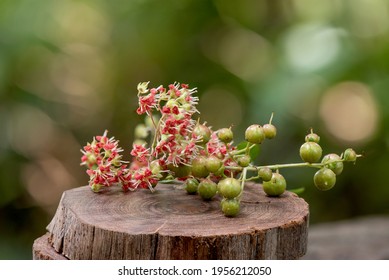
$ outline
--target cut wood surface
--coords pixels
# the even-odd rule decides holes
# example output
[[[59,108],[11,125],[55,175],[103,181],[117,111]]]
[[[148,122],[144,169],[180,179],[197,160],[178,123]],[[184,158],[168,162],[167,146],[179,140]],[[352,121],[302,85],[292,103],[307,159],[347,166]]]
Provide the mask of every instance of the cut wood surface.
[[[35,242],[33,250],[35,259],[56,259],[57,255],[67,259],[298,259],[306,253],[309,211],[307,202],[292,193],[286,192],[280,197],[267,197],[260,184],[246,184],[241,202],[241,212],[237,217],[231,218],[225,217],[220,210],[220,198],[216,197],[211,201],[204,201],[197,195],[188,195],[179,184],[159,184],[154,194],[147,190],[138,190],[134,192],[122,192],[120,188],[111,188],[101,193],[94,193],[87,187],[76,188],[64,192],[56,213],[48,227],[48,236],[44,236]],[[47,243],[47,248],[42,244]],[[39,249],[40,254],[35,253]]]

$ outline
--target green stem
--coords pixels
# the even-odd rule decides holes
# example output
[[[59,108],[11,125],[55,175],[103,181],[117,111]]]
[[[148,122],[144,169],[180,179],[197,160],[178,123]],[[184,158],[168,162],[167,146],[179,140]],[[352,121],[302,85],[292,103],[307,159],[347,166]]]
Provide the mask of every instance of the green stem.
[[[269,122],[269,124],[272,124],[273,116],[274,116],[274,112],[272,112]]]
[[[242,171],[246,171],[244,170],[251,171],[258,171],[258,169],[266,167],[271,169],[274,170],[285,168],[306,167],[319,168],[319,169],[323,167],[332,163],[341,162],[345,161],[341,159],[337,160],[329,161],[325,163],[305,163],[307,162],[300,163],[280,164],[269,165],[261,166],[251,166],[243,168],[244,167],[236,166],[226,166],[225,168],[229,170]]]
[[[244,167],[246,168],[243,168],[243,170],[241,178],[241,191],[237,198],[239,202],[241,197],[242,196],[245,184],[247,173],[248,167]]]
[[[252,145],[249,146],[249,144],[246,148],[238,150],[235,150],[229,153],[230,156],[242,154],[246,153],[247,150],[250,150],[256,146],[256,144],[252,144]]]

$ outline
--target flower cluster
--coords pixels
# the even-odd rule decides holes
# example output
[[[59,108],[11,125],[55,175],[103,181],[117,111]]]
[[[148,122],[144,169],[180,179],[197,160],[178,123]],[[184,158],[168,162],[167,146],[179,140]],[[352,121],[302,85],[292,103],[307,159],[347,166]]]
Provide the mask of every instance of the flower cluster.
[[[102,136],[96,136],[91,143],[87,143],[87,144],[82,151],[83,155],[81,159],[81,165],[84,165],[88,168],[87,173],[90,177],[89,184],[91,188],[94,192],[98,192],[103,187],[108,187],[117,183],[121,183],[124,189],[128,188],[130,184],[131,174],[122,160],[122,156],[120,153],[124,150],[118,146],[118,142],[114,137],[108,138],[107,135],[108,131],[105,131]]]
[[[184,178],[189,174],[178,175],[177,168],[189,166],[195,157],[206,150],[201,144],[205,137],[194,130],[199,125],[192,115],[199,113],[196,107],[198,103],[198,97],[194,96],[196,89],[189,89],[188,85],[176,83],[169,85],[167,89],[162,86],[149,89],[148,82],[138,84],[138,97],[139,105],[136,111],[139,115],[146,114],[151,122],[151,128],[143,124],[137,126],[136,135],[145,139],[152,130],[154,136],[149,147],[143,140],[136,138],[130,153],[133,158],[129,167],[122,164],[120,152],[124,151],[118,147],[118,141],[107,137],[107,132],[102,136],[95,137],[92,143],[84,147],[82,160],[82,164],[88,168],[87,172],[90,177],[89,184],[93,191],[98,191],[103,187],[108,187],[119,182],[125,190],[133,190],[139,188],[149,188],[152,192],[158,181],[169,174]],[[213,140],[214,149],[220,150],[216,139]],[[158,119],[154,116],[159,113]],[[210,130],[206,125],[201,125]]]

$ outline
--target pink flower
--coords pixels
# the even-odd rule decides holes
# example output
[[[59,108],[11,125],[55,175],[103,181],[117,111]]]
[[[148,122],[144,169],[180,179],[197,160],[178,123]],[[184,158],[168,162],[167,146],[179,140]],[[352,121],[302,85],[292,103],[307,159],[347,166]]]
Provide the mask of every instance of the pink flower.
[[[139,96],[139,108],[137,109],[137,113],[140,115],[146,113],[150,115],[152,110],[156,105],[157,104],[156,95],[156,91],[151,91],[151,93],[145,96]]]
[[[123,167],[122,163],[125,163],[121,158],[120,152],[124,151],[119,146],[117,141],[113,137],[108,139],[107,135],[108,131],[105,131],[102,136],[96,136],[91,143],[88,143],[81,152],[83,153],[81,160],[81,165],[84,165],[88,168],[87,173],[90,177],[89,184],[93,191],[99,191],[103,187],[108,187],[116,183],[120,183],[124,180],[125,166]]]
[[[132,177],[131,182],[132,185],[134,189],[141,188],[149,188],[153,193],[154,189],[153,188],[155,187],[158,181],[158,177],[152,173],[152,172],[149,167],[144,167],[135,171]]]
[[[150,156],[150,149],[148,149],[144,146],[146,145],[133,144],[133,148],[131,152],[131,155],[135,157],[137,161],[141,162],[147,162]]]

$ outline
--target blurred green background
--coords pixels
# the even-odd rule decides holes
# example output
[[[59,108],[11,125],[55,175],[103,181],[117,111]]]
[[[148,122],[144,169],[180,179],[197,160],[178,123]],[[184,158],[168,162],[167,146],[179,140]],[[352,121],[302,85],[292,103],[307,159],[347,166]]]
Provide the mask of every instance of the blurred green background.
[[[83,167],[79,167],[81,146],[106,129],[120,141],[128,159],[135,125],[140,119],[135,112],[137,107],[136,86],[138,82],[151,81],[151,86],[166,85],[178,81],[199,89],[201,117],[216,129],[233,125],[237,143],[242,140],[245,128],[252,123],[266,123],[273,111],[278,134],[275,140],[264,142],[259,162],[264,163],[300,162],[298,150],[311,127],[320,135],[323,151],[340,153],[350,146],[365,156],[355,165],[347,165],[335,188],[328,192],[319,192],[312,184],[314,170],[298,169],[283,171],[290,188],[305,187],[306,191],[301,196],[310,204],[311,224],[373,214],[385,214],[389,212],[388,160],[389,130],[389,0],[340,0],[318,1],[301,0],[233,1],[182,0],[178,1],[134,0],[130,1],[86,0],[1,0],[0,7],[0,259],[30,259],[33,240],[43,234],[53,215],[63,191],[87,184],[88,178]]]

